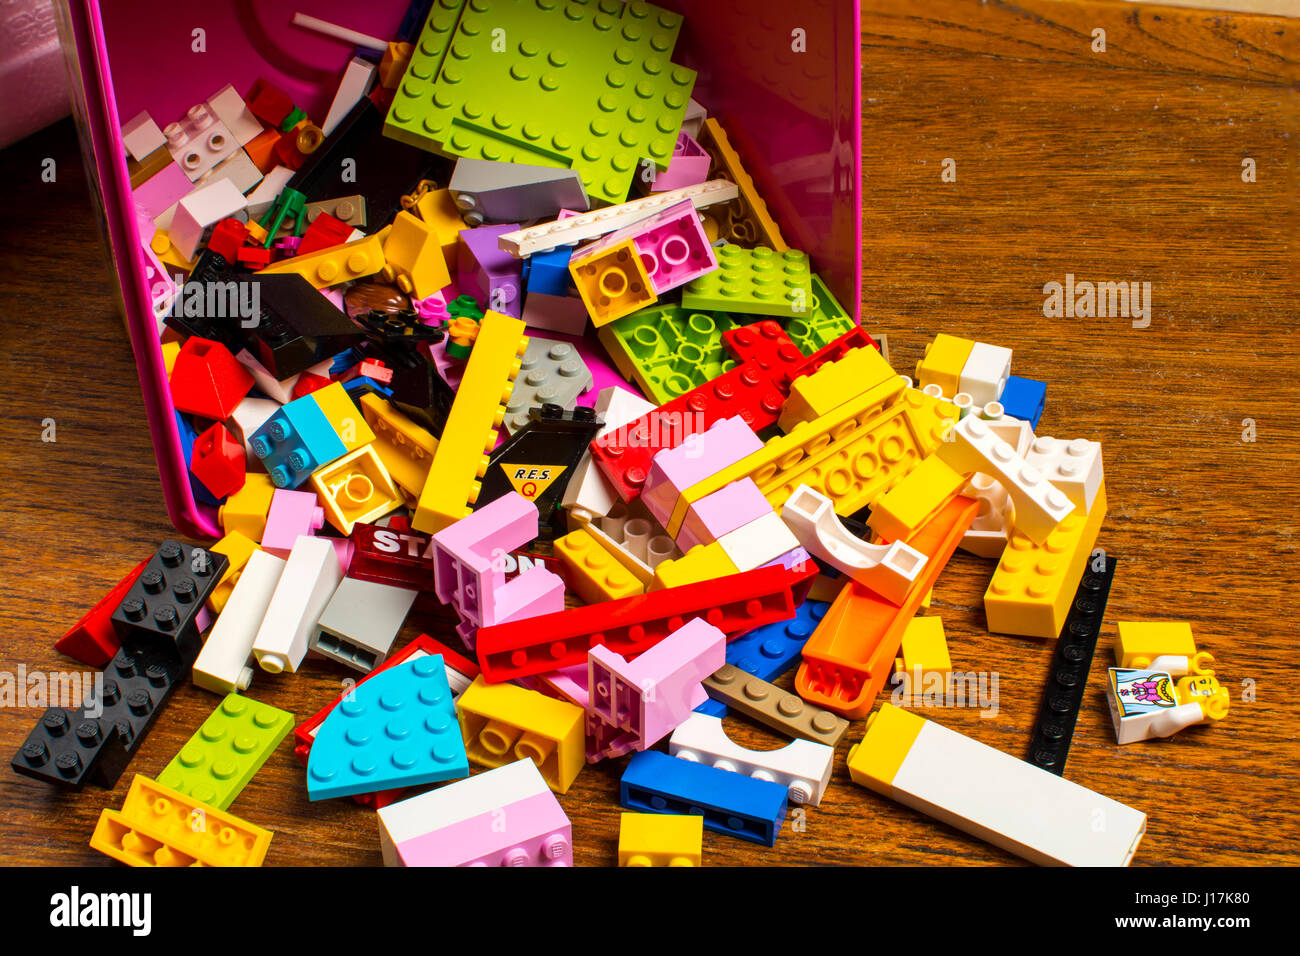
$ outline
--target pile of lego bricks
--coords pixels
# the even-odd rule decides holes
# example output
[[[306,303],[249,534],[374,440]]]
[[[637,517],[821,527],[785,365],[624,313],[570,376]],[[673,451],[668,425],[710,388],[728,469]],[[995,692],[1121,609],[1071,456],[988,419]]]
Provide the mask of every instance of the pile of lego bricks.
[[[378,817],[383,857],[391,865],[564,865],[572,862],[572,828],[558,800],[588,764],[622,760],[620,865],[700,865],[704,831],[773,846],[792,803],[815,806],[830,795],[834,751],[864,717],[847,760],[852,780],[1039,863],[1127,864],[1142,837],[1145,815],[1061,778],[1116,562],[1095,548],[1108,505],[1098,442],[1036,437],[1046,385],[1010,375],[1011,350],[940,333],[909,378],[833,298],[806,254],[789,248],[721,124],[691,97],[695,74],[669,62],[682,18],[644,3],[620,7],[627,29],[612,34],[575,11],[523,1],[509,7],[511,32],[583,52],[573,70],[604,70],[614,37],[658,52],[660,68],[599,104],[592,83],[565,97],[563,150],[540,152],[528,128],[484,131],[472,121],[508,101],[515,115],[530,115],[538,87],[493,52],[479,5],[417,21],[412,37],[351,58],[327,116],[309,117],[271,83],[221,91],[163,130],[145,113],[124,127],[170,388],[197,499],[215,507],[225,537],[208,547],[165,541],[57,643],[58,650],[105,672],[104,710],[98,719],[51,707],[11,763],[16,772],[59,787],[114,786],[169,697],[184,678],[223,698],[189,743],[154,778],[136,775],[121,810],[104,809],[90,845],[129,865],[260,865],[272,834],[226,810],[292,729],[310,800],[349,798]],[[925,613],[934,583],[957,548],[997,561],[984,600],[990,631],[1058,641],[1039,723],[1021,761],[877,698],[886,683],[943,684],[952,667],[940,617]],[[1185,624],[1123,623],[1108,689],[1120,744],[1225,716],[1228,698]],[[302,667],[333,668],[356,685],[335,701],[304,701],[305,722],[249,696],[253,681],[285,681]],[[451,607],[456,632],[394,646],[417,601]],[[791,738],[784,749],[756,752],[731,742],[721,724],[728,709]],[[627,117],[620,150],[584,149],[596,108]],[[199,809],[221,825],[195,831],[186,822]],[[793,695],[771,683],[796,666]],[[509,806],[508,827],[483,825]],[[454,40],[456,70],[440,61]]]

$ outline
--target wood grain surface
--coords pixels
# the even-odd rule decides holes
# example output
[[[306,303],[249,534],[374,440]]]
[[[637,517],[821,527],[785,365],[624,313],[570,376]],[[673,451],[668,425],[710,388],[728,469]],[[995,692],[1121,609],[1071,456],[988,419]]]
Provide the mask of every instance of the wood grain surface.
[[[1295,600],[1297,455],[1296,390],[1296,24],[1284,20],[1112,3],[868,0],[863,17],[864,324],[888,335],[895,367],[906,372],[940,330],[1014,348],[1013,372],[1049,383],[1041,434],[1102,441],[1111,511],[1098,544],[1121,559],[1066,776],[1149,814],[1137,865],[1298,863]],[[119,319],[71,123],[65,122],[0,155],[9,220],[0,238],[7,413],[0,417],[0,670],[69,668],[51,644],[171,529],[165,514],[130,348]],[[769,849],[706,833],[706,864],[1017,864],[1016,858],[850,783],[841,745],[831,790]],[[1116,620],[1189,620],[1233,696],[1233,711],[1219,726],[1192,729],[1169,741],[1116,746],[1103,691]],[[0,769],[1,861],[12,864],[110,864],[87,845],[100,809],[120,806],[133,772],[157,775],[217,703],[217,697],[186,684],[167,707],[115,790],[63,793]],[[926,708],[925,715],[1006,752],[1023,756],[1051,657],[1048,642],[988,634],[980,601],[994,563],[960,553],[939,582],[932,612],[942,615],[956,669],[999,674],[999,711]],[[375,814],[345,800],[308,803],[302,770],[285,742],[230,809],[275,832],[268,865],[379,865]],[[607,866],[616,858],[619,760],[588,768],[561,802],[573,823],[578,863]],[[1081,280],[1151,282],[1151,325],[1138,329],[1126,318],[1044,318],[1044,285],[1069,273]],[[304,718],[331,699],[349,673],[318,660],[294,677],[257,676],[250,694]],[[0,757],[16,753],[39,711],[0,707]],[[776,747],[778,738],[731,717],[727,728],[742,745]],[[407,637],[424,629],[447,641],[448,619],[410,621]],[[39,180],[46,156],[58,164],[55,183]],[[1093,29],[1106,30],[1107,52],[1091,51]],[[1243,159],[1255,160],[1256,182],[1242,182]],[[54,420],[57,441],[42,441],[45,420]]]

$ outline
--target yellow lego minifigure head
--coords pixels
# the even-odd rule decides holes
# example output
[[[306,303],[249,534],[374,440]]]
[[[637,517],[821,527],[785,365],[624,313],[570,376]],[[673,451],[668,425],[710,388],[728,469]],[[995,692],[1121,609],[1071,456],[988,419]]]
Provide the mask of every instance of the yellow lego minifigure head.
[[[1176,696],[1180,704],[1195,703],[1199,705],[1207,721],[1219,721],[1227,715],[1230,704],[1230,695],[1227,689],[1221,685],[1215,677],[1209,675],[1185,676],[1176,682]]]

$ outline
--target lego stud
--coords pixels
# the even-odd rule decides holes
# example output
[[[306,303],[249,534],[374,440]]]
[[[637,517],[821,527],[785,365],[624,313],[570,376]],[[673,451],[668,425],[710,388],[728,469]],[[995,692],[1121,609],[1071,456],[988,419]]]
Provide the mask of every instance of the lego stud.
[[[369,478],[361,474],[357,474],[349,477],[340,490],[336,497],[341,497],[354,506],[360,506],[369,501],[374,494],[374,486]]]

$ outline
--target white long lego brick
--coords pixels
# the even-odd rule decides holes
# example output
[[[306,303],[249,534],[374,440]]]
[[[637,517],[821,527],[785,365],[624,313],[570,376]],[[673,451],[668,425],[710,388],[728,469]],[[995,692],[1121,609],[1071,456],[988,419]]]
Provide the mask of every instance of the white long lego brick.
[[[807,551],[895,603],[903,600],[928,560],[925,555],[899,540],[885,546],[872,544],[850,533],[836,514],[832,500],[801,483],[782,506],[781,517],[798,541]]]
[[[980,406],[1000,399],[1010,373],[1012,350],[976,341],[960,373],[958,390],[971,396],[975,405]]]
[[[220,220],[245,214],[246,203],[243,193],[229,179],[220,179],[193,191],[177,203],[172,218],[169,234],[174,248],[186,259],[194,258],[207,230]]]
[[[721,769],[780,784],[789,788],[789,802],[817,806],[830,781],[835,749],[825,744],[800,739],[793,741],[785,747],[768,751],[754,751],[735,744],[726,734],[721,718],[693,712],[672,734],[669,743],[670,753],[679,758],[702,763]]]
[[[855,782],[1040,865],[1125,866],[1130,862],[1145,831],[1146,816],[1139,811],[886,702],[871,719],[862,742],[849,751],[849,770]]]
[[[592,460],[589,450],[584,453],[567,486],[561,503],[567,514],[579,513],[589,521],[594,521],[601,516],[607,515],[619,498],[612,486]],[[592,407],[605,425],[595,434],[597,439],[609,432],[629,424],[655,408],[654,404],[617,385],[600,390]]]
[[[124,124],[121,129],[123,146],[130,156],[138,162],[142,162],[149,154],[166,145],[166,139],[161,130],[146,110],[141,112]]]
[[[1001,483],[1013,502],[1015,511],[1015,526],[1036,543],[1042,544],[1062,520],[1075,510],[1075,506],[1064,493],[1051,484],[1038,469],[1031,466],[1008,445],[992,432],[988,422],[974,415],[968,415],[952,428],[936,450],[940,457],[957,471],[970,475],[983,472]]]
[[[533,761],[525,758],[389,805],[377,811],[381,849],[386,867],[400,865],[396,848],[409,840],[474,817],[499,807],[550,791]]]
[[[1028,464],[1038,469],[1050,483],[1065,494],[1074,505],[1084,513],[1089,513],[1103,480],[1103,461],[1100,443],[1084,439],[1065,441],[1046,436],[1035,438],[1025,459]]]
[[[329,539],[300,535],[291,550],[279,582],[253,644],[253,652],[261,668],[269,673],[296,672],[307,652],[309,640],[331,596],[343,577],[336,551]]]
[[[244,100],[232,85],[228,84],[207,98],[208,107],[226,127],[241,148],[246,145],[263,132],[263,126],[256,116],[249,110]]]
[[[251,682],[254,672],[248,665],[252,654],[254,642],[286,565],[286,561],[258,548],[252,553],[193,666],[193,683],[221,695],[246,690]]]
[[[777,513],[769,512],[761,517],[719,537],[717,541],[723,551],[740,572],[756,569],[799,547],[801,543]]]
[[[324,121],[319,128],[327,138],[353,107],[370,92],[376,80],[377,68],[375,64],[361,57],[354,57],[347,65]]]
[[[651,195],[644,198],[591,211],[559,220],[505,233],[498,237],[499,248],[515,257],[525,257],[535,253],[591,239],[630,225],[667,207],[691,199],[696,209],[738,198],[739,192],[736,184],[723,180],[712,180],[707,182]]]

